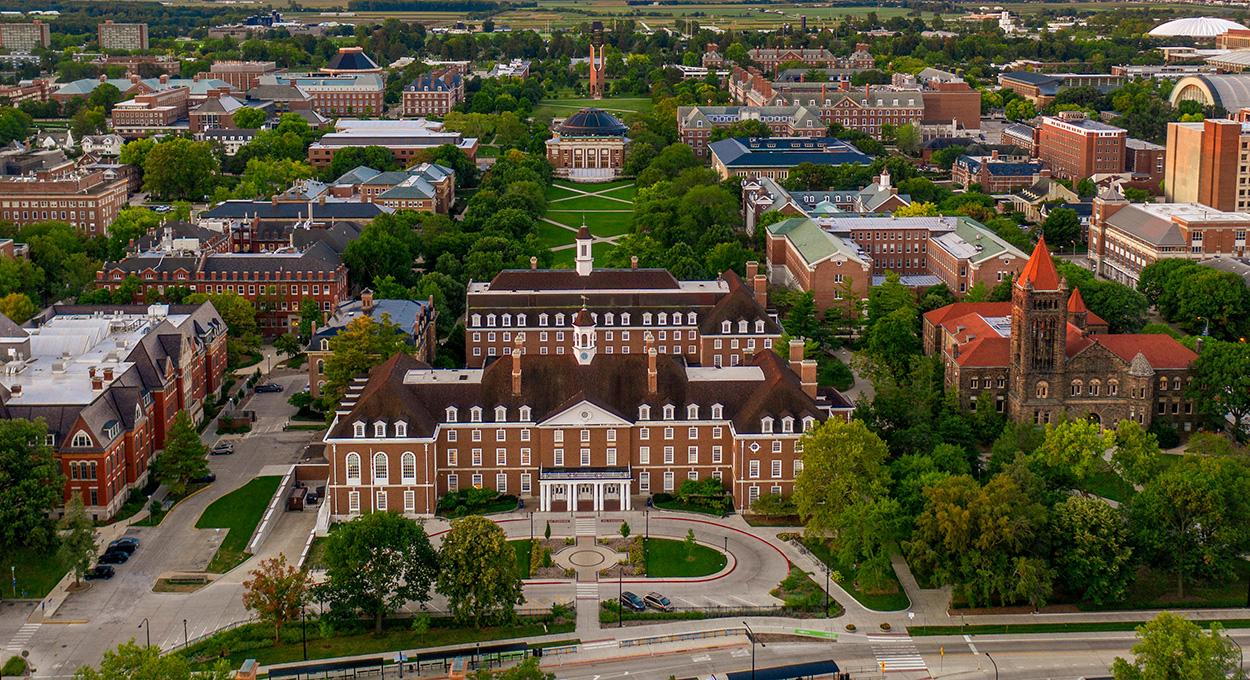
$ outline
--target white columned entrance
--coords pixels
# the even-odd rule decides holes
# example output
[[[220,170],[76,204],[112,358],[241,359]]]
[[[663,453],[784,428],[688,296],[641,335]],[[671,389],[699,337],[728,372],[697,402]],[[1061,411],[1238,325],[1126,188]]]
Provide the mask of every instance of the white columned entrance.
[[[610,495],[615,494],[619,510],[631,510],[630,494],[632,485],[628,468],[606,470],[602,469],[581,471],[575,468],[543,469],[539,482],[539,510],[543,512],[551,512],[555,501],[563,498],[568,512],[576,512],[578,508],[578,498],[584,490],[589,490],[592,510],[597,512],[605,510]],[[573,477],[575,482],[568,478]]]

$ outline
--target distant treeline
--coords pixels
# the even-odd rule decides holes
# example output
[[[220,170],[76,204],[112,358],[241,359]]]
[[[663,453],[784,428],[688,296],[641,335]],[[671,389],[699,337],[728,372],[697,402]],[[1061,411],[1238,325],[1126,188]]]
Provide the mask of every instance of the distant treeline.
[[[352,11],[405,11],[409,12],[432,11],[457,12],[495,12],[512,7],[533,7],[538,5],[534,1],[502,3],[489,0],[349,0],[348,9]]]
[[[237,21],[256,12],[255,8],[225,8],[213,6],[173,6],[155,2],[116,2],[49,0],[7,0],[3,4],[5,10],[28,12],[34,10],[57,10],[61,15],[54,17],[27,17],[40,18],[50,24],[52,33],[73,34],[95,34],[97,25],[107,18],[119,23],[148,23],[152,37],[170,37],[184,34],[191,28],[213,24]]]

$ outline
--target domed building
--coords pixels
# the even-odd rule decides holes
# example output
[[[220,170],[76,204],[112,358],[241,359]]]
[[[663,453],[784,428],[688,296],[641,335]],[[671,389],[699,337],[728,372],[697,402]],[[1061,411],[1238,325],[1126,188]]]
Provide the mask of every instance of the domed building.
[[[624,160],[624,149],[629,140],[627,136],[628,127],[612,114],[597,108],[585,108],[565,119],[553,121],[553,138],[547,141],[547,158],[552,165],[556,176],[582,182],[602,182],[614,180],[620,175]]]
[[[1187,17],[1166,22],[1149,31],[1148,35],[1152,37],[1176,37],[1207,40],[1212,40],[1232,29],[1246,30],[1245,26],[1236,22],[1216,17]]]

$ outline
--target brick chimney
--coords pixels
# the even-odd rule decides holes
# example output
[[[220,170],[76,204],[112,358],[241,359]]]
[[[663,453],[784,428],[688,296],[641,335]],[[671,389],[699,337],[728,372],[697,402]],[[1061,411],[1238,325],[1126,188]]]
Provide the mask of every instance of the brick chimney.
[[[513,348],[511,354],[511,388],[513,396],[520,396],[522,385],[522,378],[521,357],[524,351],[524,333],[517,333],[514,337]]]
[[[657,394],[658,388],[657,350],[652,347],[647,350],[647,366],[648,394]]]
[[[632,256],[630,261],[631,265],[631,269],[638,269],[639,260],[637,256]]]
[[[745,263],[746,279],[749,281],[753,281],[756,274],[758,273],[759,265],[758,261],[749,261]]]
[[[365,288],[361,294],[361,304],[362,310],[366,313],[371,312],[374,306],[374,294],[371,289]]]
[[[114,377],[114,372],[112,367],[104,367],[103,370],[103,376],[104,380],[111,381]]]
[[[15,397],[14,398],[22,396],[22,384],[15,384],[10,387],[10,391],[11,397]]]
[[[792,338],[789,342],[789,362],[791,370],[797,374],[801,375],[801,371],[800,367],[804,359],[805,346],[805,342],[803,338]]]
[[[800,364],[800,375],[801,385],[805,393],[814,399],[817,395],[817,361],[813,360],[803,360]]]
[[[537,270],[538,266],[538,258],[535,256],[531,256],[530,261],[530,270]]]

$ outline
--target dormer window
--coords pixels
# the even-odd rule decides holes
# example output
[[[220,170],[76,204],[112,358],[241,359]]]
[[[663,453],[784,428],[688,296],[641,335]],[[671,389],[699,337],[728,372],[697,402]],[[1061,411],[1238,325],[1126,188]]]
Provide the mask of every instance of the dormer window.
[[[386,436],[386,426],[385,422],[378,421],[374,425],[374,438],[382,438]]]
[[[639,420],[650,420],[650,406],[646,404],[639,405]]]
[[[604,314],[604,325],[614,325],[614,315],[611,311]]]
[[[765,329],[765,325],[763,320],[756,320],[755,325],[755,333],[763,333]]]
[[[562,313],[557,313],[555,319],[555,324],[558,328],[564,326],[565,320],[565,315]]]
[[[804,432],[810,431],[814,426],[816,421],[813,417],[807,416],[802,419],[802,428]]]
[[[670,420],[674,419],[675,415],[675,407],[671,404],[663,406],[663,420]]]
[[[693,312],[689,312],[687,315],[687,325],[696,325],[696,314]]]
[[[500,405],[495,408],[495,422],[503,422],[507,420],[507,410],[505,406]]]
[[[89,435],[83,431],[79,431],[74,436],[72,440],[72,446],[76,448],[83,448],[92,446],[92,441]]]
[[[539,325],[543,327],[547,326],[549,322],[549,316],[546,312],[539,315]]]
[[[748,323],[745,319],[739,321],[738,326],[738,331],[740,334],[744,334],[748,332]]]
[[[658,314],[658,325],[667,325],[668,317],[667,313],[662,312]]]
[[[449,406],[446,410],[445,415],[445,421],[451,423],[457,422],[458,417],[458,413],[457,408],[453,406]]]
[[[512,319],[510,314],[503,314],[502,317],[502,325],[505,327],[511,327],[511,323]]]
[[[519,409],[519,419],[523,422],[529,422],[531,419],[531,408],[527,406],[521,406]]]
[[[630,314],[627,312],[623,312],[621,315],[621,325],[628,325],[630,322]]]
[[[482,409],[477,406],[473,406],[470,411],[470,418],[471,422],[482,422]]]
[[[723,418],[723,406],[718,403],[711,406],[711,416],[713,420],[718,420]]]
[[[652,314],[648,312],[643,314],[643,326],[650,326],[652,322]]]
[[[794,420],[791,416],[787,416],[782,419],[782,433],[791,433],[795,430],[793,428],[794,424]]]
[[[761,428],[764,433],[772,433],[774,430],[774,418],[767,416],[761,419]]]
[[[732,323],[728,320],[724,320],[722,323],[722,332],[727,334],[732,332]]]
[[[406,426],[405,422],[400,421],[395,424],[395,437],[402,438],[407,437]]]
[[[687,419],[692,420],[697,420],[699,416],[699,408],[697,404],[690,404],[687,408]]]
[[[471,326],[476,327],[481,327],[482,323],[481,315],[476,313],[471,316]]]
[[[516,324],[518,327],[525,326],[526,322],[526,315],[522,313],[517,315],[516,320]]]
[[[322,351],[329,351],[329,343],[328,339],[322,339],[320,342],[320,347]]]
[[[366,430],[364,422],[355,422],[354,425],[354,438],[364,438],[366,435]]]

